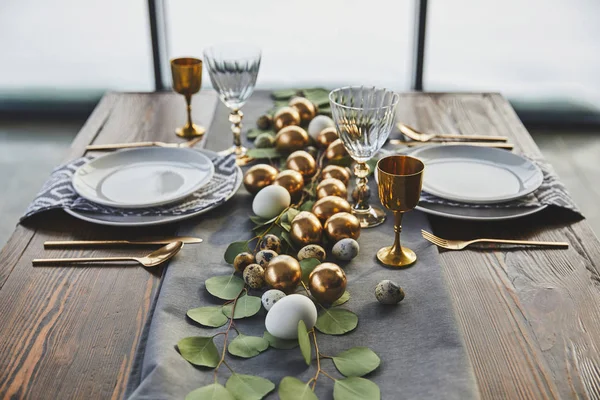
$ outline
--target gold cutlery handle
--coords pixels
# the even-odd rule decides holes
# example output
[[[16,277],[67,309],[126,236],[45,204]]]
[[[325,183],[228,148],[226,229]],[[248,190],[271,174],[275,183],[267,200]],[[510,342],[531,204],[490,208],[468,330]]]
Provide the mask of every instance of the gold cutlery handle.
[[[96,262],[105,262],[128,261],[138,261],[131,257],[92,257],[90,258],[61,258],[39,259],[34,259],[32,262],[33,266],[48,265],[59,265],[71,263]]]
[[[435,135],[435,139],[443,139],[462,140],[467,141],[471,140],[488,141],[495,141],[505,142],[509,139],[504,136],[495,136],[473,135],[466,135],[444,134]]]
[[[130,244],[133,242],[126,240],[118,240],[96,241],[75,240],[73,241],[48,241],[44,242],[44,248],[51,248],[69,246],[77,246],[100,245],[119,245]],[[136,244],[144,244],[147,242],[136,242]]]
[[[471,243],[479,243],[484,242],[488,243],[511,244],[523,245],[540,246],[552,247],[561,248],[568,248],[570,243],[564,242],[553,242],[539,241],[519,240],[497,239],[477,239]]]
[[[134,142],[130,143],[115,144],[95,145],[90,145],[86,146],[86,150],[113,150],[130,148],[147,147],[152,147],[157,146],[157,142]]]
[[[410,142],[393,139],[388,142],[395,145],[403,145],[409,147],[416,147],[438,145],[443,145],[447,146],[456,145],[464,145],[482,147],[498,148],[502,149],[511,150],[514,148],[514,145],[510,143],[502,143],[480,142],[424,142],[412,141]]]

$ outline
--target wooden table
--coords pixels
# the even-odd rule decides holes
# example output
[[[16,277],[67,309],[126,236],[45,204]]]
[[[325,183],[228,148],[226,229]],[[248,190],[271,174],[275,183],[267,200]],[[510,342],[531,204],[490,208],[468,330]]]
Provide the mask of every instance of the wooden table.
[[[600,398],[600,243],[585,221],[571,222],[544,211],[536,216],[512,222],[481,224],[432,219],[435,232],[442,235],[466,238],[484,235],[567,241],[572,244],[568,250],[465,251],[441,253],[442,266],[476,377],[482,398]],[[18,226],[0,255],[0,397],[5,398],[58,399],[79,398],[122,398],[140,334],[159,288],[161,272],[151,273],[141,268],[32,268],[31,261],[35,257],[123,254],[124,250],[43,250],[43,241],[53,239],[125,238],[140,235],[176,233],[177,227],[160,227],[152,229],[116,229],[91,225],[57,211]],[[449,133],[506,135],[520,149],[539,157],[539,150],[508,103],[499,94],[404,94],[398,107],[398,119],[421,129]],[[102,100],[74,141],[66,159],[82,156],[85,145],[145,140],[175,141],[172,131],[184,121],[183,97],[169,93],[143,94],[108,93]],[[226,111],[212,92],[204,92],[194,100],[195,119],[210,128],[204,144],[210,147],[211,135],[229,135]],[[259,92],[255,94],[244,110],[248,126],[269,106],[268,94]]]

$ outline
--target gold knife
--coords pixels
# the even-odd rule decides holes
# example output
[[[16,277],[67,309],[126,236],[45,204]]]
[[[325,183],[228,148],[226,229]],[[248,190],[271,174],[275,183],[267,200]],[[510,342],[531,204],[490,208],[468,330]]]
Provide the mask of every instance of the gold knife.
[[[203,239],[194,237],[184,236],[175,236],[177,237],[153,238],[147,238],[136,240],[77,240],[55,241],[48,241],[44,242],[44,247],[47,248],[71,247],[78,246],[94,246],[117,245],[163,245],[178,241],[188,244],[202,243]]]
[[[149,141],[137,142],[114,144],[110,144],[90,145],[86,146],[86,150],[90,151],[94,150],[99,151],[114,150],[131,148],[150,147],[180,148],[191,148],[200,141],[204,137],[199,137],[194,139],[187,142],[175,143],[169,143],[157,141]]]
[[[393,139],[388,142],[395,145],[401,145],[409,147],[417,147],[437,145],[449,146],[454,145],[474,146],[481,147],[486,147],[503,149],[512,150],[515,146],[511,143],[502,143],[480,142],[416,142],[418,141],[408,142],[396,139]]]

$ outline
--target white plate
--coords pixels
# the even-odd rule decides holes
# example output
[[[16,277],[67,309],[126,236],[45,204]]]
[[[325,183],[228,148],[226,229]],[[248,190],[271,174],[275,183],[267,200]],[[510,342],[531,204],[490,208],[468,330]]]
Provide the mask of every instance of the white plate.
[[[464,208],[438,204],[419,204],[416,209],[428,214],[461,220],[484,221],[496,221],[509,220],[524,217],[538,212],[548,207],[545,205],[533,208]]]
[[[82,197],[98,204],[120,208],[143,208],[163,205],[177,201],[196,191],[209,182],[214,173],[214,166],[207,156],[197,151],[189,149],[151,147],[123,150],[101,156],[78,168],[75,173],[72,181],[75,191]]]
[[[522,197],[535,191],[543,182],[543,175],[540,169],[529,160],[505,150],[464,145],[445,146],[441,145],[418,149],[410,154],[423,161],[426,166],[424,175],[423,190],[441,198],[461,202],[479,204],[488,204],[505,202]]]
[[[176,222],[191,218],[210,211],[224,203],[220,203],[197,212],[184,215],[170,216],[118,216],[87,212],[65,209],[65,212],[79,219],[93,223],[102,225],[128,227],[134,227],[158,225]],[[235,184],[233,190],[227,196],[225,201],[229,200],[239,189],[243,180],[243,173],[240,167],[236,166],[237,175]],[[211,158],[215,157],[217,153],[207,150],[194,150]]]

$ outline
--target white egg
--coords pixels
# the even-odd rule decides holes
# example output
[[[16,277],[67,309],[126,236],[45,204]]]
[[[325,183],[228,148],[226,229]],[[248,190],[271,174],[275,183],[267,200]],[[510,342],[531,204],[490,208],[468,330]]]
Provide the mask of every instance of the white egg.
[[[359,245],[357,241],[351,238],[344,238],[339,241],[333,246],[332,250],[332,254],[338,259],[346,261],[350,261],[358,255],[359,251]]]
[[[253,212],[258,216],[266,219],[270,219],[277,216],[286,208],[291,204],[291,197],[288,191],[281,186],[275,185],[271,185],[265,187],[258,192],[254,198],[252,205]]]
[[[268,311],[273,307],[273,305],[283,298],[287,296],[286,295],[285,293],[279,290],[275,289],[271,289],[269,290],[268,290],[263,294],[261,299],[263,307]]]
[[[318,134],[323,130],[327,128],[335,126],[334,121],[329,117],[325,115],[318,115],[309,122],[308,128],[308,132],[311,137],[316,140]]]
[[[299,321],[303,320],[306,326],[309,331],[315,325],[317,318],[317,310],[314,304],[308,297],[298,294],[290,294],[275,303],[267,314],[265,321],[265,326],[267,331],[276,338],[285,339],[297,339],[297,329]]]

